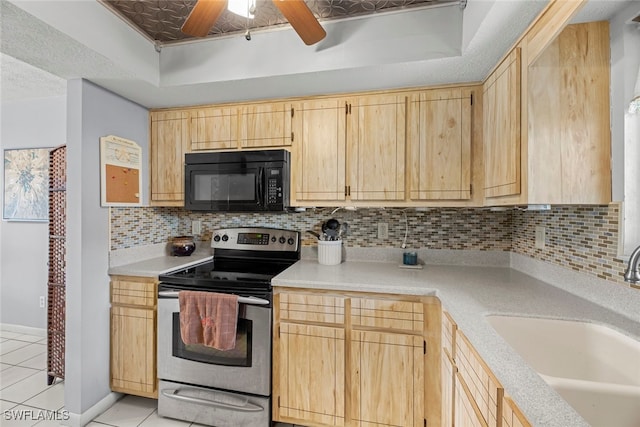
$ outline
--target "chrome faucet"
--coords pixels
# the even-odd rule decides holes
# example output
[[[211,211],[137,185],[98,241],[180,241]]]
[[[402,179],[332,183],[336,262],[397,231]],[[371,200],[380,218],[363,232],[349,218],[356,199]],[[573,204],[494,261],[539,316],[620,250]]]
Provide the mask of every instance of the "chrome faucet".
[[[624,280],[629,283],[636,284],[640,283],[640,246],[634,250],[629,259],[627,268],[624,274]]]

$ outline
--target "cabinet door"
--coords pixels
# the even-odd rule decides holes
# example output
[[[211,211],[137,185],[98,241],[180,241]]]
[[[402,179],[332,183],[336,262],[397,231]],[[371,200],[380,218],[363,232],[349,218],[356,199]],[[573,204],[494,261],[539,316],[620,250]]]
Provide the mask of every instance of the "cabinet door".
[[[228,149],[237,148],[238,138],[238,110],[234,107],[229,107],[225,108],[207,108],[191,111],[191,150],[207,150]]]
[[[245,106],[241,109],[240,120],[240,140],[242,148],[279,147],[291,146],[293,140],[292,123],[294,112],[292,104],[288,103],[271,103],[267,104],[262,104]]]
[[[484,118],[484,135],[485,197],[489,198],[519,194],[521,190],[520,173],[521,162],[520,158],[521,140],[520,118],[521,106],[521,65],[520,48],[516,48],[491,75],[484,84],[483,110]]]
[[[352,424],[359,427],[402,426],[423,426],[425,418],[424,407],[424,357],[422,337],[410,335],[364,331],[351,331],[351,412]]]
[[[433,90],[412,94],[410,102],[409,133],[408,137],[411,155],[409,164],[411,181],[410,198],[414,200],[463,200],[471,198],[471,89],[451,89]]]
[[[183,204],[184,196],[184,155],[187,151],[188,135],[188,126],[187,113],[183,111],[175,111],[171,112],[151,112],[151,140],[150,146],[151,168],[151,201],[153,205],[160,206],[165,205],[170,206]]]
[[[480,413],[478,408],[472,395],[458,373],[456,375],[454,398],[454,421],[456,426],[473,427],[489,427]]]
[[[441,398],[441,422],[443,427],[454,427],[454,401],[455,397],[454,393],[455,373],[455,369],[454,364],[447,350],[443,348],[441,354],[441,379],[442,383]]]
[[[312,201],[316,200],[341,201],[345,200],[345,143],[346,137],[345,122],[347,103],[344,99],[325,99],[302,102],[299,116],[300,138],[297,145],[296,153],[295,189],[295,199],[302,201]]]
[[[345,333],[343,328],[281,323],[279,330],[279,359],[273,362],[278,364],[279,377],[274,379],[274,397],[277,403],[277,410],[282,421],[298,420],[302,423],[306,421],[326,425],[344,426]]]
[[[405,200],[405,151],[406,129],[405,119],[406,107],[406,97],[395,95],[378,95],[353,98],[351,103],[348,127],[349,163],[350,168],[349,191],[352,200]]]
[[[151,309],[130,307],[111,306],[111,390],[148,397],[157,397],[156,382],[156,349],[155,345],[156,327],[155,311]]]
[[[511,398],[505,395],[503,399],[502,424],[503,427],[531,427],[531,425],[519,408]]]

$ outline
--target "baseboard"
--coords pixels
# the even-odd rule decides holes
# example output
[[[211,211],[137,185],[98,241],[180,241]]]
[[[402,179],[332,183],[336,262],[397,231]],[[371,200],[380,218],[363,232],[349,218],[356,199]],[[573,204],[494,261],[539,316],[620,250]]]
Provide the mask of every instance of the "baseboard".
[[[17,333],[37,336],[46,337],[47,335],[47,330],[45,329],[12,324],[0,323],[0,330]]]
[[[91,422],[91,421],[104,412],[119,400],[124,395],[121,393],[111,392],[104,398],[98,402],[86,411],[80,414],[69,412],[68,415],[68,419],[62,421],[60,424],[73,427],[83,427]]]

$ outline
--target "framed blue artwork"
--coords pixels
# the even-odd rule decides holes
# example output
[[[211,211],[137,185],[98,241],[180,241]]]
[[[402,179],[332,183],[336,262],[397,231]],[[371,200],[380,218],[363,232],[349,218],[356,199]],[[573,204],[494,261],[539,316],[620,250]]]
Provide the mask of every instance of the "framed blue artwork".
[[[48,221],[48,190],[49,184],[48,180],[49,166],[49,148],[36,148],[32,149],[4,149],[4,186],[3,209],[3,219],[11,221]]]

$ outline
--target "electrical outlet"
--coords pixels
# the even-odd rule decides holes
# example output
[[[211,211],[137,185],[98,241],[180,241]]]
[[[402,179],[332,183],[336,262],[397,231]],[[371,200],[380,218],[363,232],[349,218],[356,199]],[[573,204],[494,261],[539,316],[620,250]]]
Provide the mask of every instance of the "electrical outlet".
[[[546,228],[543,226],[536,226],[535,229],[535,248],[538,249],[544,249],[546,244]]]
[[[388,223],[378,223],[377,238],[380,239],[388,239]]]
[[[39,299],[39,307],[41,308],[45,308],[45,298],[44,296],[40,296]]]
[[[193,220],[191,224],[192,226],[192,234],[197,235],[201,235],[202,221],[198,220]]]

